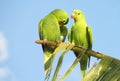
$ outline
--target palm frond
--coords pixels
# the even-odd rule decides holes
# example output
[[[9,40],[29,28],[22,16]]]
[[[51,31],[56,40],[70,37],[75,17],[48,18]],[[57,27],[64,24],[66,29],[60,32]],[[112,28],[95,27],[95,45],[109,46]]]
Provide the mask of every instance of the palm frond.
[[[87,74],[82,80],[83,81],[119,81],[120,79],[120,60],[117,59],[109,56],[105,56],[105,57],[101,59],[101,60],[97,66],[93,66],[89,72]]]
[[[64,55],[75,46],[71,45],[69,45],[69,42],[68,44],[63,47],[66,48],[65,50],[61,55],[58,61],[58,63],[55,71],[53,76],[52,81],[56,81],[58,73],[61,67],[63,60]],[[59,48],[58,47],[58,49],[59,49]]]
[[[99,65],[93,65],[93,67],[88,71],[86,75],[81,81],[120,81],[120,60],[106,55],[98,52],[96,52],[92,50],[87,49],[86,53],[91,56],[101,59],[101,61],[97,64]],[[53,76],[52,81],[56,81],[58,73],[62,65],[63,58],[66,53],[70,50],[74,50],[74,51],[79,53],[84,51],[85,49],[85,48],[78,46],[73,46],[72,44],[64,43],[58,43],[49,41],[43,42],[43,40],[37,40],[36,43],[38,44],[42,44],[46,43],[48,45],[59,47],[54,51],[53,55],[57,55],[55,54],[59,52],[62,50],[64,50],[59,59],[58,62],[56,69]],[[71,73],[74,68],[78,63],[78,62],[82,56],[80,58],[76,58],[76,59],[69,69],[67,71],[62,77],[61,79],[60,77],[60,81],[64,81],[65,78]]]

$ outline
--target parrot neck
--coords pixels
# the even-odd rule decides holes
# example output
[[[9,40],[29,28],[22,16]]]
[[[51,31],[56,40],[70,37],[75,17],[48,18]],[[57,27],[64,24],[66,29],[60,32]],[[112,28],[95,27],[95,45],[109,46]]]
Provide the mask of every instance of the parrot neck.
[[[80,17],[76,17],[74,20],[75,23],[80,22],[78,23],[86,24],[86,19],[84,15]]]
[[[80,19],[78,20],[74,20],[74,23],[77,23],[86,24],[86,20],[84,19]]]
[[[63,24],[59,24],[59,27],[63,27]]]

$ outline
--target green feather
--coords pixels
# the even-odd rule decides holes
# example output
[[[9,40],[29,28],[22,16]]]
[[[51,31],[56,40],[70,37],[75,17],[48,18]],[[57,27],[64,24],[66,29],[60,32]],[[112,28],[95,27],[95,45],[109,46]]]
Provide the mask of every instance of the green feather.
[[[66,25],[68,21],[68,13],[67,15],[66,11],[60,9],[56,9],[54,10],[49,14],[42,19],[41,20],[39,24],[39,35],[40,39],[46,41],[46,40],[56,42],[61,42],[61,33],[62,33],[64,32],[60,30],[60,27]],[[48,80],[50,76],[52,68],[52,66],[55,56],[54,57],[53,53],[56,48],[55,46],[50,46],[43,44],[42,46],[44,54],[44,68],[45,76],[45,80]],[[65,35],[64,39],[66,37]]]
[[[67,27],[66,26],[62,26],[61,28],[60,26],[61,37],[61,41],[65,41],[67,33],[68,33]]]
[[[74,17],[73,16],[74,20],[74,23],[71,29],[68,34],[68,38],[69,42],[70,42],[75,45],[79,46],[83,46],[83,47],[88,49],[92,49],[92,40],[93,42],[92,32],[91,28],[87,25],[86,20],[84,13],[80,10],[74,10],[73,13],[72,17],[73,15]],[[86,73],[87,65],[89,65],[90,60],[90,56],[89,56],[86,54],[85,53],[80,61],[80,65],[82,76],[84,77]],[[78,52],[74,52],[76,57],[78,57],[79,53]]]

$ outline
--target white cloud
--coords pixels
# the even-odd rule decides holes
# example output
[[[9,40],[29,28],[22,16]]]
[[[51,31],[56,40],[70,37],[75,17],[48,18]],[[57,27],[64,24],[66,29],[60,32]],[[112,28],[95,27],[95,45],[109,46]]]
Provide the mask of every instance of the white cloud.
[[[5,68],[0,68],[0,78],[3,77],[5,77],[7,73],[7,69],[6,71]]]
[[[1,67],[0,70],[0,81],[16,81],[16,78],[13,72],[8,69],[10,68],[3,66],[5,67]]]
[[[0,63],[6,60],[8,57],[7,44],[6,40],[3,33],[1,31],[0,33]]]
[[[7,43],[7,40],[6,40],[4,35],[1,31],[0,33],[0,64],[3,63],[5,62],[3,61],[6,61],[8,57]],[[10,67],[6,67],[5,65],[1,67],[0,65],[0,80],[1,81],[16,81],[16,78],[14,74],[9,68]]]

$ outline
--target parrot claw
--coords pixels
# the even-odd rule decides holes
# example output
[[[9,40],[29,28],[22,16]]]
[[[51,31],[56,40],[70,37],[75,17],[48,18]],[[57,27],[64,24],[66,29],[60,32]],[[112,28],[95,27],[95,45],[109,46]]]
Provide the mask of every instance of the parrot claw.
[[[43,40],[43,45],[45,45],[45,42],[48,40],[46,39]]]
[[[61,43],[61,41],[56,41],[56,45],[57,44]]]
[[[68,44],[71,44],[69,41]]]

